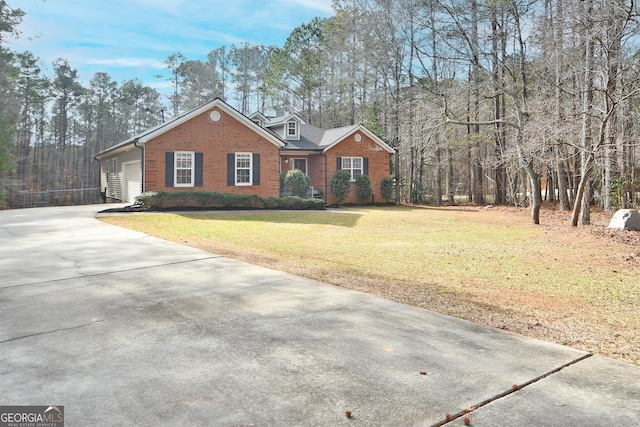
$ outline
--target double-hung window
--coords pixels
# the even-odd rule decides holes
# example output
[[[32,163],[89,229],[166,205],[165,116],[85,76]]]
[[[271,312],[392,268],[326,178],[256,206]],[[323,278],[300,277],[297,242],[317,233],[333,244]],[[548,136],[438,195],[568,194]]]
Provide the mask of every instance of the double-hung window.
[[[351,175],[351,181],[355,181],[357,177],[363,174],[363,157],[342,157],[342,169],[350,171]]]
[[[174,182],[176,187],[185,187],[194,186],[194,171],[195,167],[194,152],[175,152],[174,159]]]
[[[235,153],[235,184],[240,186],[241,185],[252,185],[253,180],[252,173],[253,169],[252,160],[253,158],[252,153]]]
[[[287,131],[287,136],[290,137],[296,137],[297,135],[297,123],[294,121],[290,121],[288,122]]]
[[[260,153],[242,152],[237,152],[235,153],[227,153],[227,186],[253,186],[260,185]]]

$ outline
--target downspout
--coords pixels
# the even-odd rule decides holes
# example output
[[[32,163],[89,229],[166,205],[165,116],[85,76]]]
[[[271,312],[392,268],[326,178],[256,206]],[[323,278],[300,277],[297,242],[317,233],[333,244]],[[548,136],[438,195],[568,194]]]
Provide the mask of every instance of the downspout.
[[[278,197],[282,197],[283,195],[283,190],[284,184],[283,186],[282,171],[282,161],[283,163],[282,148],[284,147],[280,147],[279,149],[278,164]]]
[[[324,174],[324,191],[325,203],[328,203],[328,169],[327,171],[328,161],[327,156],[325,152],[321,153],[324,158],[325,165]]]
[[[283,193],[283,182],[281,178],[282,176],[282,164],[283,160],[282,155],[282,149],[287,146],[285,141],[285,145],[281,147],[279,147],[278,152],[278,197],[282,197]]]
[[[138,146],[139,138],[136,138],[133,145],[141,150],[141,192],[144,193],[145,191],[145,155],[144,146]]]

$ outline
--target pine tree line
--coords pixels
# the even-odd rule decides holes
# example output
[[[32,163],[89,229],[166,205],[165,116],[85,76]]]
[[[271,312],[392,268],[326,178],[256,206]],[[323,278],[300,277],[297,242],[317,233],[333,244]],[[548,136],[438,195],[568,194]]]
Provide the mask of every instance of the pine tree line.
[[[1,122],[0,162],[3,188],[33,189],[95,185],[98,171],[92,155],[160,121],[167,101],[167,116],[178,114],[219,96],[245,114],[272,109],[296,112],[309,123],[330,128],[362,122],[399,151],[393,166],[402,202],[439,204],[463,202],[530,205],[534,224],[539,222],[539,208],[544,199],[573,212],[573,224],[589,222],[590,205],[596,204],[607,210],[637,204],[638,171],[638,94],[640,79],[637,8],[635,2],[620,0],[555,0],[483,2],[476,0],[335,0],[335,17],[316,19],[293,30],[283,46],[265,46],[246,43],[213,49],[204,60],[190,60],[177,51],[166,58],[164,78],[171,82],[171,93],[166,97],[135,79],[118,85],[105,73],[97,73],[86,88],[78,83],[77,72],[63,59],[54,62],[52,76],[45,76],[32,54],[10,52],[1,44],[2,89]],[[21,16],[3,2],[2,31],[11,31]]]

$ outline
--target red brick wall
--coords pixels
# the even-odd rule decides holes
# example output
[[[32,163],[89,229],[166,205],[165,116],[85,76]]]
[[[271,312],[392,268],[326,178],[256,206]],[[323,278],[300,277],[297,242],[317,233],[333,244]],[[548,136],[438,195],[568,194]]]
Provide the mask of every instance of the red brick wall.
[[[196,190],[213,191],[225,193],[250,194],[266,197],[279,195],[279,151],[277,146],[221,109],[213,108],[147,142],[145,146],[145,162],[144,191],[165,191]],[[165,154],[169,151],[191,151],[203,153],[203,187],[165,187]],[[227,186],[227,153],[250,152],[260,154],[260,184],[249,186]],[[218,110],[222,116],[216,123],[209,117],[211,110]]]
[[[383,202],[380,187],[382,179],[390,176],[390,154],[386,151],[382,149],[372,140],[363,133],[356,132],[326,152],[327,158],[328,188],[327,203],[331,204],[336,203],[336,199],[331,192],[330,185],[331,179],[337,170],[336,165],[338,157],[359,157],[368,158],[368,170],[375,202]],[[363,203],[358,198],[356,192],[356,184],[352,182],[352,187],[351,192],[344,203]],[[360,134],[362,138],[360,142],[356,142],[355,137],[356,134]]]
[[[324,188],[329,181],[325,181],[325,155],[310,155],[308,159],[308,174],[311,180],[314,189],[319,190],[322,194],[323,198],[326,202],[327,192],[328,188]]]

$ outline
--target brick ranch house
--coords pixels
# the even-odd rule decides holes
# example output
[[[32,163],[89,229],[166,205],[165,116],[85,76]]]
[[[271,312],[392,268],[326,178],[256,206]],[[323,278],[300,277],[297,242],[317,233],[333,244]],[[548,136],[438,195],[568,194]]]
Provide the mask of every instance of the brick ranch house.
[[[113,201],[133,202],[136,196],[144,192],[157,191],[177,191],[185,189],[256,195],[263,197],[280,196],[280,174],[297,168],[309,176],[314,192],[330,204],[336,201],[330,189],[331,178],[339,168],[350,170],[353,180],[361,173],[370,176],[375,201],[381,201],[380,186],[382,179],[390,176],[390,156],[396,151],[361,124],[326,130],[307,124],[295,114],[269,118],[259,112],[247,117],[218,98],[212,101],[99,153],[95,157],[100,162],[100,187],[106,190],[106,197]],[[345,202],[358,202],[354,183],[351,192]]]

